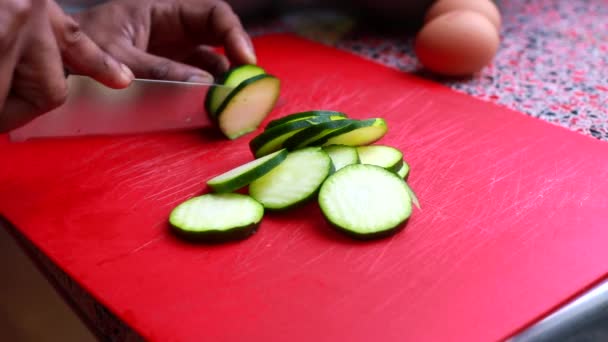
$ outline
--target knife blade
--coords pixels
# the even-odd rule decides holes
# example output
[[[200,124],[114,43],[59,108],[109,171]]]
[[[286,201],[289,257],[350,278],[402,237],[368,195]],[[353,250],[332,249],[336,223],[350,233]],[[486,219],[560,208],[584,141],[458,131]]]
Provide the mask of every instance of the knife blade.
[[[86,76],[70,75],[67,77],[68,87],[68,98],[63,105],[36,118],[25,125],[8,133],[11,141],[20,142],[36,138],[61,138],[81,136],[97,136],[139,134],[155,132],[196,129],[212,125],[204,104],[209,91],[212,87],[218,96],[227,95],[233,88],[213,83],[199,83],[144,79],[136,79],[125,89],[112,89]]]

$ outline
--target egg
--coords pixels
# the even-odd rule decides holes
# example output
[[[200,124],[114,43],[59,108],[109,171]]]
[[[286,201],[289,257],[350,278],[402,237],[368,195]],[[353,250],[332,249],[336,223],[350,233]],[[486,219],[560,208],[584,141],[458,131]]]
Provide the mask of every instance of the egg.
[[[446,13],[437,17],[425,24],[417,34],[415,40],[415,52],[422,65],[433,72],[449,76],[467,76],[479,71],[490,63],[498,50],[500,41],[498,31],[489,19],[475,11],[465,10],[459,10]]]
[[[432,5],[427,12],[424,21],[426,23],[446,13],[458,10],[468,10],[480,13],[492,22],[497,30],[500,30],[501,24],[501,16],[498,8],[492,0],[439,0]]]

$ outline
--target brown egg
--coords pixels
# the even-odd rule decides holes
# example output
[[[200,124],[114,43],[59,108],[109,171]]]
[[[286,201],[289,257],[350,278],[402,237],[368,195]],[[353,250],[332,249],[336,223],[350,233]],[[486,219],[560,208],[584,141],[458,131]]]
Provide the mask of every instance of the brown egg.
[[[465,10],[449,12],[437,17],[423,26],[416,36],[415,45],[415,51],[420,62],[428,69],[436,73],[451,76],[465,76],[477,72],[490,63],[498,50],[499,44],[499,33],[490,20],[477,12]]]
[[[461,10],[469,10],[477,12],[483,15],[493,23],[497,30],[500,30],[501,24],[501,16],[497,6],[492,0],[440,0],[435,2],[427,12],[425,19],[425,23],[426,23],[442,15],[452,11]]]

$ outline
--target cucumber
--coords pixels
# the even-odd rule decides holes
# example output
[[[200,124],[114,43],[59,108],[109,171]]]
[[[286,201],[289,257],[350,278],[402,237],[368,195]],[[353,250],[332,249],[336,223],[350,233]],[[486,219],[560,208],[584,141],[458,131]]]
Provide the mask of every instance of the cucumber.
[[[344,167],[349,165],[361,163],[360,162],[359,156],[356,148],[351,146],[339,145],[334,145],[330,146],[323,147],[324,151],[330,156],[335,171],[338,171]]]
[[[384,136],[388,129],[386,122],[380,118],[373,118],[375,119],[359,120],[351,125],[339,130],[333,132],[322,138],[317,142],[313,142],[310,144],[321,144],[325,146],[332,145],[337,145],[360,146],[372,144]]]
[[[267,209],[272,210],[282,210],[291,208],[308,201],[316,195],[320,186],[330,173],[332,166],[331,160],[327,153],[320,147],[308,147],[290,153],[287,157],[281,164],[265,175],[251,183],[249,187],[249,194]]]
[[[310,143],[318,140],[327,135],[337,130],[351,125],[354,121],[340,117],[332,117],[336,120],[320,123],[302,130],[289,138],[282,145],[289,150],[293,150],[309,146],[315,146]]]
[[[239,85],[244,81],[250,78],[267,73],[259,66],[246,64],[236,67],[226,72],[221,78],[220,84],[233,88],[237,87]],[[211,87],[208,92],[205,103],[205,106],[208,112],[214,117],[217,111],[226,98],[230,93],[230,91],[226,91],[226,88],[215,87]]]
[[[263,74],[248,79],[242,82],[227,96],[218,109],[215,117],[220,129],[225,136],[233,140],[257,129],[259,125],[273,109],[279,96],[281,83],[279,79],[271,75]]]
[[[327,116],[340,117],[347,118],[347,115],[341,112],[334,111],[318,110],[313,110],[315,111],[310,111],[294,113],[271,121],[268,123],[265,129],[269,129],[276,126],[286,123],[301,120],[309,119],[321,116]]]
[[[401,151],[393,147],[381,145],[373,145],[369,146],[360,146],[356,148],[360,159],[361,164],[367,164],[379,166],[396,173],[398,172],[403,164],[403,155]]]
[[[169,218],[170,225],[175,234],[191,241],[220,242],[243,239],[255,233],[264,215],[264,207],[250,196],[232,193],[224,194],[207,194],[189,199],[175,207],[172,211]]]
[[[251,151],[256,158],[258,158],[281,149],[283,148],[283,143],[289,138],[305,128],[311,127],[319,123],[330,121],[333,119],[338,119],[343,117],[324,116],[320,116],[308,119],[289,122],[276,126],[263,132],[250,141],[249,146]]]
[[[324,216],[333,227],[351,237],[364,240],[389,236],[404,228],[412,212],[412,201],[404,181],[395,174],[379,166],[360,164],[353,164],[345,167],[328,177],[319,190],[319,205]]]
[[[288,152],[284,149],[254,160],[229,171],[210,179],[207,183],[215,192],[232,192],[244,187],[269,172],[286,159]]]
[[[404,161],[403,160],[401,168],[397,171],[397,173],[402,179],[407,180],[409,175],[410,168],[409,164]]]

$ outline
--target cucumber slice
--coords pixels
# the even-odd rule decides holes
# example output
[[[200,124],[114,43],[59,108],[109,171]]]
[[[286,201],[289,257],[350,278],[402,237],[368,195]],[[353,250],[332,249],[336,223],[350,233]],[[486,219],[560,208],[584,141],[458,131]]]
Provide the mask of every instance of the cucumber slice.
[[[290,153],[284,161],[277,167],[262,177],[252,182],[249,187],[249,192],[252,197],[261,203],[266,208],[272,210],[286,209],[294,207],[309,200],[315,196],[320,186],[330,173],[332,165],[330,157],[319,147],[308,147]]]
[[[241,65],[226,72],[221,79],[220,83],[223,85],[234,88],[247,79],[266,73],[264,69],[255,65]],[[231,92],[226,90],[226,88],[216,87],[212,87],[208,92],[205,103],[205,107],[210,114],[215,115],[217,111],[226,98]]]
[[[410,168],[409,164],[404,161],[403,161],[401,166],[397,173],[402,179],[407,180],[409,175],[410,169]]]
[[[412,212],[412,201],[406,187],[406,183],[395,174],[385,169],[374,165],[356,164],[347,166],[327,178],[321,187],[319,193],[319,204],[323,214],[333,227],[349,236],[358,239],[371,239],[389,236],[403,229]]]
[[[304,129],[318,124],[324,122],[331,121],[332,118],[337,119],[342,117],[324,116],[320,116],[304,120],[299,120],[279,125],[265,131],[251,140],[249,144],[251,151],[257,159],[258,158],[281,149],[283,148],[283,143],[289,138]]]
[[[283,144],[284,147],[290,150],[311,146],[310,142],[316,141],[329,134],[337,130],[351,125],[354,121],[340,117],[331,117],[336,120],[321,123],[307,128],[300,131],[286,140]]]
[[[320,110],[314,110],[316,111],[311,111],[295,113],[270,121],[267,125],[265,129],[269,129],[276,126],[286,123],[300,120],[304,120],[313,118],[321,116],[327,116],[340,117],[347,118],[347,115],[341,112]]]
[[[336,145],[361,146],[372,144],[384,136],[388,129],[386,122],[380,118],[379,118],[357,121],[352,125],[339,130],[334,131],[323,138],[318,142],[314,142],[311,144]]]
[[[231,192],[237,190],[246,186],[255,180],[261,177],[279,165],[286,158],[288,154],[287,150],[283,149],[245,164],[215,177],[208,181],[207,184],[216,192]]]
[[[421,209],[421,207],[418,199],[412,188],[406,183],[406,188],[411,199],[413,204],[419,209]]]
[[[229,94],[217,110],[216,119],[222,132],[230,139],[234,139],[251,132],[257,129],[259,125],[273,109],[279,96],[280,90],[280,80],[272,75],[264,74],[247,79],[243,82]]]
[[[231,193],[225,194],[207,194],[192,198],[180,204],[172,210],[169,219],[170,224],[173,230],[177,235],[189,240],[197,241],[214,242],[243,239],[255,233],[264,214],[264,209],[262,205],[249,196]]]
[[[322,147],[325,151],[330,157],[332,161],[335,171],[338,171],[344,167],[349,165],[361,163],[360,162],[359,156],[356,148],[351,146],[339,145],[333,145],[331,146]]]
[[[397,173],[403,164],[403,155],[401,151],[393,147],[381,145],[373,145],[369,146],[360,146],[356,148],[360,159],[361,164],[366,164],[379,166],[393,172]]]

